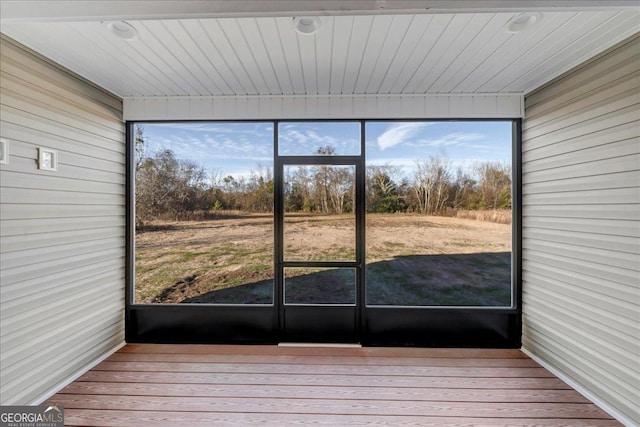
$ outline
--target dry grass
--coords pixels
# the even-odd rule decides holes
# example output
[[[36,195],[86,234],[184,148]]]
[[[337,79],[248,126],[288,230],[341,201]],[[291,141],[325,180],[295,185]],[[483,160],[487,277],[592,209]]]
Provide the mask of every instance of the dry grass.
[[[416,305],[510,305],[510,226],[506,224],[450,217],[435,217],[406,214],[368,214],[367,219],[367,301],[371,304]],[[202,221],[156,223],[136,235],[136,303],[178,303],[182,302],[247,304],[258,303],[272,303],[273,276],[273,228],[271,215],[235,215]],[[354,217],[350,215],[332,216],[302,215],[288,215],[285,224],[285,257],[289,260],[355,260]],[[312,271],[307,268],[291,268],[286,271],[286,293],[296,302],[348,303],[353,299],[354,283],[353,270]]]
[[[480,221],[492,222],[502,224],[511,224],[511,210],[457,210],[455,216],[456,218],[469,219]]]

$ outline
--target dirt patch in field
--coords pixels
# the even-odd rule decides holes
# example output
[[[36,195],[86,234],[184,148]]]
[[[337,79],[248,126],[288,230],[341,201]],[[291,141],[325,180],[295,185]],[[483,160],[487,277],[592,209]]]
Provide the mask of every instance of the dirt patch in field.
[[[367,218],[366,250],[367,258],[367,300],[368,304],[415,305],[510,305],[510,276],[511,226],[466,219],[412,215],[370,214]],[[273,302],[273,228],[271,215],[247,215],[192,222],[166,222],[154,224],[136,235],[136,303],[178,303],[183,302],[249,304]],[[353,216],[288,215],[285,221],[284,251],[286,260],[355,260],[355,221]],[[317,270],[300,268],[286,270],[285,292],[295,302],[344,303],[354,298],[355,286],[352,270]]]

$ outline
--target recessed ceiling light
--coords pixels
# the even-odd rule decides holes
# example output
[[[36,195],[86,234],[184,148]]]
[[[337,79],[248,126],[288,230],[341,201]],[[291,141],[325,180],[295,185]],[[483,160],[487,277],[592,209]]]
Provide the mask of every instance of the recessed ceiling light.
[[[315,34],[320,26],[320,21],[318,17],[294,17],[293,22],[294,26],[297,32],[302,35],[310,35]]]
[[[133,40],[138,37],[138,33],[136,29],[130,24],[124,21],[116,21],[108,24],[108,27],[112,34],[113,34],[119,38],[127,40]]]
[[[528,12],[524,13],[520,13],[516,15],[510,20],[508,24],[507,31],[512,33],[516,33],[531,29],[534,26],[540,22],[542,18],[542,14],[538,12]]]

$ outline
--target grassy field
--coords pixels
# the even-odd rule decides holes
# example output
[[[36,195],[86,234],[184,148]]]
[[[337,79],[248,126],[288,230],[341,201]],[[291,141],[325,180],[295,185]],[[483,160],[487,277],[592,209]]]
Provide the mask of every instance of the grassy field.
[[[387,305],[453,305],[510,306],[511,259],[511,225],[468,219],[397,214],[367,214],[367,303]],[[219,303],[244,304],[272,303],[273,281],[273,228],[271,215],[229,215],[205,221],[155,223],[136,235],[136,303]],[[288,215],[285,221],[284,251],[286,260],[355,260],[354,224],[353,216]],[[355,271],[350,269],[286,268],[285,273],[285,299],[287,303],[353,303],[355,299]]]

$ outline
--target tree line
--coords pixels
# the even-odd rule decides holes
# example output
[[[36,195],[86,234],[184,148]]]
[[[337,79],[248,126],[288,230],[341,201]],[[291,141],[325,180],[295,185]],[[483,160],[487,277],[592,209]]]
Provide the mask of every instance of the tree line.
[[[477,162],[468,168],[459,167],[454,169],[452,164],[444,154],[417,161],[412,175],[408,177],[402,173],[402,168],[389,165],[367,167],[367,212],[411,212],[432,215],[444,215],[453,214],[458,210],[498,210],[511,208],[511,165],[496,161]]]
[[[274,182],[272,169],[258,165],[248,176],[225,176],[216,171],[208,171],[196,162],[177,158],[172,150],[167,149],[148,154],[142,128],[138,127],[135,134],[136,162],[135,188],[137,225],[141,226],[152,220],[185,220],[208,214],[232,210],[255,213],[273,212]],[[511,167],[507,164],[496,162],[478,162],[470,168],[454,168],[444,154],[417,161],[411,175],[405,174],[402,167],[390,165],[368,166],[366,172],[366,200],[368,212],[390,213],[403,212],[437,215],[451,215],[457,210],[509,209],[511,205]],[[299,212],[337,214],[352,212],[354,208],[355,180],[354,167],[318,165],[291,167],[284,172],[284,209],[288,212]],[[333,147],[324,147],[317,150],[320,155],[334,155]]]

